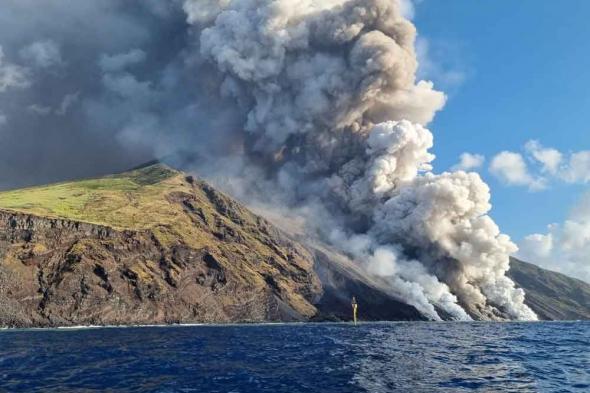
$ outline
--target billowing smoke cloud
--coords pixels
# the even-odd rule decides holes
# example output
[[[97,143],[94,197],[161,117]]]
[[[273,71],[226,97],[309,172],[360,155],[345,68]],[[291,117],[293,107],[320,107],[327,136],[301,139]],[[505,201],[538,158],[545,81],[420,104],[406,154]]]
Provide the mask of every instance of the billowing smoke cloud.
[[[505,315],[511,318],[532,319],[536,317],[523,302],[524,295],[505,275],[514,246],[489,218],[489,190],[476,173],[432,173],[433,136],[426,127],[446,100],[428,81],[416,81],[415,27],[406,19],[409,3],[392,0],[205,0],[70,2],[43,0],[41,6],[31,0],[9,0],[0,12],[0,44],[9,49],[0,60],[0,108],[6,119],[0,129],[0,163],[9,178],[0,182],[5,187],[54,178],[87,175],[93,170],[124,169],[152,156],[160,157],[185,152],[198,172],[249,203],[296,214],[306,223],[307,231],[349,254],[371,273],[390,281],[393,292],[434,320],[448,316],[459,319]],[[18,154],[39,157],[33,166]],[[85,35],[67,26],[89,26]],[[21,175],[34,172],[38,177],[18,180]]]
[[[2,189],[124,170],[174,150],[180,144],[199,146],[207,127],[216,121],[210,116],[203,122],[203,113],[210,112],[204,104],[207,94],[199,82],[202,75],[190,64],[186,16],[180,2],[154,0],[133,2],[118,0],[105,0],[100,2],[51,0],[4,0],[0,9],[0,112],[0,185]],[[196,127],[200,120],[203,126]]]
[[[245,158],[264,167],[267,183],[261,183],[256,174],[252,182],[268,194],[268,182],[272,183],[273,194],[290,206],[313,206],[307,220],[320,234],[367,266],[371,272],[388,278],[400,296],[434,319],[439,319],[438,309],[457,319],[469,319],[467,312],[494,314],[496,307],[514,318],[534,319],[535,315],[524,303],[524,294],[504,275],[509,267],[509,255],[517,249],[486,214],[490,209],[488,188],[476,174],[461,172],[436,175],[431,172],[433,136],[424,126],[444,104],[445,97],[428,82],[415,80],[417,64],[414,48],[415,28],[403,15],[398,1],[367,0],[299,1],[242,0],[210,2],[187,0],[184,7],[199,36],[200,54],[216,67],[222,78],[220,93],[235,99],[247,112]],[[326,220],[317,210],[326,210],[330,219]]]
[[[465,152],[460,155],[460,159],[458,163],[451,168],[454,171],[469,171],[476,170],[482,167],[485,161],[485,157],[482,155]]]

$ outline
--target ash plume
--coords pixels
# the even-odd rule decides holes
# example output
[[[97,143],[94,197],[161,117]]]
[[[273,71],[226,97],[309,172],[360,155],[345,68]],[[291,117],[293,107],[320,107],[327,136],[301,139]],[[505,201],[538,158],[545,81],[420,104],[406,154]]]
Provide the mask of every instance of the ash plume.
[[[0,160],[3,170],[0,187],[5,188],[127,169],[141,161],[173,155],[181,160],[185,155],[194,170],[252,206],[295,216],[311,237],[318,237],[351,257],[370,273],[385,278],[401,300],[413,305],[431,320],[449,316],[455,319],[507,317],[515,319],[537,318],[524,303],[524,295],[505,274],[509,267],[509,255],[517,250],[508,237],[503,235],[489,216],[489,190],[476,173],[433,173],[433,137],[427,126],[447,100],[430,82],[416,79],[415,27],[406,17],[411,10],[405,0],[169,0],[78,2],[55,0],[6,0],[0,12]]]
[[[307,211],[307,225],[361,263],[372,273],[388,278],[399,296],[433,319],[440,319],[437,308],[457,319],[469,319],[469,313],[480,311],[492,315],[499,309],[515,319],[536,319],[535,315],[524,303],[524,295],[505,274],[509,267],[509,255],[517,249],[489,217],[489,190],[477,174],[461,172],[437,174],[431,172],[433,136],[425,127],[445,103],[445,95],[435,90],[430,82],[416,81],[415,28],[403,15],[400,2],[379,0],[294,1],[248,0],[211,1],[187,0],[184,5],[189,21],[198,33],[200,55],[215,67],[221,77],[220,94],[231,98],[246,111],[243,159],[248,168],[238,175],[249,183],[250,197]],[[271,190],[275,201],[267,198]]]

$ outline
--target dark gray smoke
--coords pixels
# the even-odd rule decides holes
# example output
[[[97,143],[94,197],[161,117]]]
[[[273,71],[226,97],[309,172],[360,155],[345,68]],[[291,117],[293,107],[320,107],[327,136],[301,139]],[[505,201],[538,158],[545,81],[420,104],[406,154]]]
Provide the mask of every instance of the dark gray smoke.
[[[463,172],[432,174],[432,134],[425,128],[446,100],[428,81],[416,81],[415,27],[404,17],[407,4],[394,0],[203,0],[126,2],[122,0],[96,2],[9,0],[0,12],[0,34],[4,55],[0,60],[0,127],[3,174],[9,175],[0,185],[8,186],[129,166],[151,156],[188,156],[196,170],[242,199],[264,210],[296,215],[310,234],[320,237],[355,259],[371,273],[387,278],[400,297],[434,320],[440,309],[457,319],[470,319],[470,315],[498,315],[498,310],[516,319],[537,318],[524,303],[524,294],[505,275],[514,246],[489,217],[489,190],[477,174]]]
[[[205,145],[221,149],[224,129],[235,132],[237,112],[211,111],[211,107],[230,108],[219,96],[215,79],[207,74],[192,46],[193,40],[181,2],[153,0],[147,1],[3,0],[0,10],[0,181],[2,189],[124,170],[161,155],[167,155],[183,145],[198,149]]]

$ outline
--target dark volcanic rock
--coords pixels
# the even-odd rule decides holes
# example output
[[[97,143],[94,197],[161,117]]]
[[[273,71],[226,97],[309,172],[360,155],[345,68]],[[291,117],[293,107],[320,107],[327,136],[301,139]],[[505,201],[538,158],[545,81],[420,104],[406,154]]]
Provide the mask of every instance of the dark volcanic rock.
[[[218,322],[300,320],[312,317],[317,312],[311,302],[320,294],[320,285],[312,269],[311,257],[304,249],[287,243],[282,239],[284,250],[298,255],[290,261],[278,258],[262,262],[257,266],[244,266],[244,255],[229,250],[233,242],[217,250],[207,248],[195,249],[183,244],[165,246],[149,231],[120,231],[97,225],[38,217],[0,210],[0,325],[19,326],[44,326],[94,324],[141,324],[195,322]]]
[[[47,326],[241,322],[318,320],[327,319],[350,320],[350,297],[354,294],[359,299],[362,319],[423,319],[416,310],[395,300],[359,271],[316,247],[305,247],[290,238],[271,224],[202,181],[157,164],[112,177],[13,192],[0,196],[0,272],[0,326]],[[326,278],[325,284],[320,283],[320,276]]]

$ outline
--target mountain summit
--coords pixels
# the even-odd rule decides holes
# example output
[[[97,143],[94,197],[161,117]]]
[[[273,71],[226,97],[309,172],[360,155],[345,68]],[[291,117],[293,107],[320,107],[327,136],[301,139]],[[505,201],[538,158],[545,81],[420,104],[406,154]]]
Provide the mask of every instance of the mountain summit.
[[[153,163],[125,173],[98,178],[4,192],[0,193],[0,326],[58,326],[98,324],[213,323],[276,321],[339,320],[351,318],[350,301],[352,294],[358,299],[361,318],[373,320],[420,320],[425,318],[414,308],[399,301],[383,282],[369,276],[347,258],[324,245],[297,241],[203,181],[159,163]],[[559,302],[543,303],[542,287],[554,288],[553,298],[561,296],[559,288],[536,285],[529,279],[524,287],[536,291],[531,306],[541,311],[544,318],[590,315],[581,304],[569,302],[567,311],[560,310]],[[526,281],[517,272],[513,276],[517,282]],[[543,280],[551,280],[552,274],[544,271]]]

